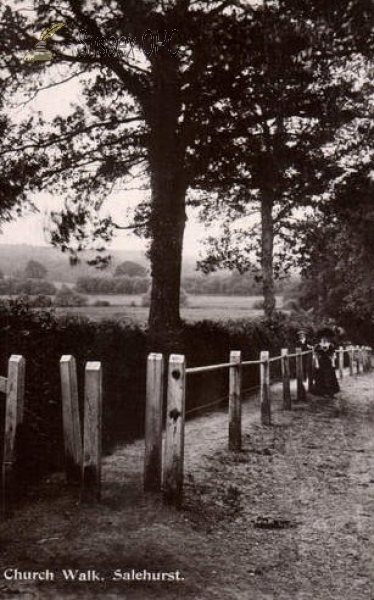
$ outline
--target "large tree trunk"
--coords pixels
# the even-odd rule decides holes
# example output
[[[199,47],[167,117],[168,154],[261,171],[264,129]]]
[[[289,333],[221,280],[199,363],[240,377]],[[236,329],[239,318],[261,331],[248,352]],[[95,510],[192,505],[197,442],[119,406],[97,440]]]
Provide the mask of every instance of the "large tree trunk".
[[[150,222],[151,244],[150,253],[152,276],[151,304],[149,318],[149,346],[152,351],[175,352],[180,350],[181,321],[179,307],[182,259],[183,239],[186,219],[185,208],[185,199],[187,186],[184,177],[183,150],[180,146],[178,131],[178,119],[180,110],[177,75],[177,63],[175,57],[165,56],[163,60],[154,65],[154,85],[149,123],[150,127],[150,159],[152,200]]]
[[[185,189],[179,183],[176,175],[172,176],[168,182],[164,180],[165,173],[155,173],[153,178],[152,191],[152,238],[150,254],[152,273],[152,283],[151,302],[149,318],[149,343],[153,351],[175,352],[180,349],[180,341],[181,325],[179,305],[180,295],[183,238],[185,223]]]
[[[268,194],[262,198],[261,207],[262,237],[261,259],[263,283],[264,308],[265,316],[270,319],[273,316],[276,304],[274,288],[273,256],[274,236],[273,209],[273,200]]]

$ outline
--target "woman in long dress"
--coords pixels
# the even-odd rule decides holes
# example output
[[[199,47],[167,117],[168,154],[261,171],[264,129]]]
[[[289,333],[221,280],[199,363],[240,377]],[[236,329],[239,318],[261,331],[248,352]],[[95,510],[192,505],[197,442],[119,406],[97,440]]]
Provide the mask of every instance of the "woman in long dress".
[[[315,367],[315,371],[313,393],[317,395],[332,397],[341,390],[340,389],[337,379],[335,369],[335,346],[330,342],[326,333],[321,335],[320,342],[314,347]]]

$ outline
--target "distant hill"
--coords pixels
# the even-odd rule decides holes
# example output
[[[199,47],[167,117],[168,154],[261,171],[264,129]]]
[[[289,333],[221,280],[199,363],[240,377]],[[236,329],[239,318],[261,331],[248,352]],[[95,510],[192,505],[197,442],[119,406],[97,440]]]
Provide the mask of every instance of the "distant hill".
[[[113,257],[110,266],[104,270],[99,270],[94,267],[87,265],[86,261],[93,257],[93,253],[86,252],[81,254],[81,260],[79,264],[75,266],[70,265],[68,254],[64,254],[58,249],[51,246],[37,246],[22,244],[0,244],[0,268],[6,276],[12,276],[18,271],[23,270],[30,259],[38,261],[44,265],[48,272],[47,279],[58,282],[75,283],[78,277],[85,276],[112,275],[117,265],[127,260],[136,262],[144,266],[148,269],[150,268],[149,262],[143,252],[132,250],[111,250],[107,252]],[[195,262],[191,257],[186,257],[184,268],[184,273],[189,273],[194,272]]]
[[[111,251],[112,261],[109,267],[103,271],[87,265],[86,261],[93,257],[93,253],[82,253],[80,262],[77,266],[72,266],[69,261],[69,255],[62,253],[59,249],[49,246],[36,246],[20,244],[0,244],[0,268],[5,275],[14,275],[16,271],[23,270],[29,260],[37,260],[45,266],[48,272],[47,279],[60,282],[74,283],[78,277],[86,275],[112,274],[117,265],[126,260],[137,262],[144,266],[149,267],[145,254],[131,250],[127,251]]]

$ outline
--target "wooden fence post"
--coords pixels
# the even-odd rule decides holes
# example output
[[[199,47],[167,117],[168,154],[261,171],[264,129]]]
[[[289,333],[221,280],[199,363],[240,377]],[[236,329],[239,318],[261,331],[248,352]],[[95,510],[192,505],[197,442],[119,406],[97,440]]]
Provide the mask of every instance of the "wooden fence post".
[[[367,372],[370,372],[371,370],[371,349],[372,348],[368,347],[366,349],[366,364]]]
[[[366,346],[364,348],[364,366],[365,372],[369,372],[369,348],[370,347]]]
[[[5,517],[9,515],[17,495],[16,485],[17,449],[17,443],[19,439],[20,427],[23,421],[24,407],[25,363],[25,359],[21,356],[17,355],[12,355],[8,362],[8,370],[6,386],[5,421],[1,473],[1,516]]]
[[[185,357],[182,355],[171,355],[169,359],[168,376],[167,403],[166,433],[165,448],[165,454],[162,489],[163,487],[163,499],[165,503],[180,507],[182,502],[183,486],[184,448],[185,395],[186,380],[185,365]]]
[[[229,450],[234,451],[241,451],[241,404],[242,400],[241,393],[241,351],[231,351],[230,356],[230,363],[232,363],[236,366],[229,368]]]
[[[364,350],[362,346],[360,346],[358,352],[358,356],[359,368],[360,372],[364,372],[365,371],[364,360]]]
[[[340,379],[342,379],[344,375],[344,350],[342,346],[340,346],[338,352],[338,361],[339,375]]]
[[[283,410],[291,410],[292,406],[291,400],[290,379],[290,369],[288,353],[288,349],[281,349],[281,366],[283,386]]]
[[[68,355],[63,355],[60,361],[60,368],[62,399],[63,431],[66,465],[66,476],[69,483],[76,484],[80,484],[82,479],[82,440],[80,424],[78,392],[77,375],[75,357]]]
[[[348,348],[349,366],[349,371],[351,376],[352,376],[354,372],[353,368],[354,362],[354,350],[352,345],[351,344]]]
[[[308,391],[311,392],[313,387],[314,379],[314,354],[313,349],[307,356],[307,369],[308,387]]]
[[[87,362],[85,369],[85,387],[84,394],[85,398],[84,411],[84,437],[83,460],[83,477],[81,498],[83,502],[99,501],[101,496],[101,469],[102,447],[102,371],[100,362]]]
[[[260,355],[260,362],[261,360],[260,368],[261,390],[261,421],[262,425],[271,425],[271,411],[270,388],[270,376],[269,351],[262,351]]]
[[[372,362],[372,352],[373,352],[371,347],[369,347],[368,350],[368,368],[369,372],[371,372],[373,367]]]
[[[360,357],[359,346],[356,346],[355,349],[355,353],[356,369],[358,375],[360,372]]]
[[[161,488],[162,464],[162,423],[163,389],[164,363],[162,354],[152,353],[148,355],[147,366],[146,408],[145,431],[145,452],[144,475],[144,487],[145,491],[159,491]]]
[[[298,347],[296,350],[296,371],[297,393],[297,401],[301,402],[305,400],[306,393],[305,391],[303,379],[303,372],[302,353],[302,349]]]

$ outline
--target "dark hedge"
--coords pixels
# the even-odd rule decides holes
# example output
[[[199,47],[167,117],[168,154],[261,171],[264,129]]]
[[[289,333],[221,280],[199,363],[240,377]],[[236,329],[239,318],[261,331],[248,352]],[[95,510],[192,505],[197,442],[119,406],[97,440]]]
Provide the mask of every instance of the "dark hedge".
[[[147,342],[146,330],[137,325],[127,325],[113,321],[91,322],[84,318],[71,317],[55,318],[52,311],[31,311],[24,301],[15,301],[6,306],[0,306],[0,374],[6,376],[7,362],[11,354],[21,354],[26,358],[25,421],[19,445],[20,464],[24,473],[34,480],[47,471],[61,469],[63,464],[62,419],[59,362],[62,355],[71,353],[77,360],[80,399],[83,400],[84,365],[86,361],[97,360],[103,363],[103,445],[105,452],[109,452],[119,443],[128,442],[143,435],[144,427]],[[243,360],[257,359],[261,350],[269,350],[271,355],[278,354],[281,347],[295,347],[296,327],[282,316],[271,322],[231,321],[219,323],[206,321],[184,325],[182,346],[185,350],[187,366],[196,366],[228,361],[230,350],[242,350]],[[188,376],[186,411],[228,396],[228,371]],[[244,370],[243,386],[246,390],[258,384],[258,368],[250,368]]]

